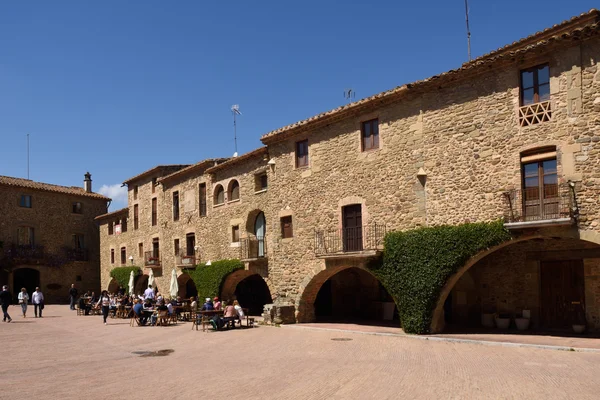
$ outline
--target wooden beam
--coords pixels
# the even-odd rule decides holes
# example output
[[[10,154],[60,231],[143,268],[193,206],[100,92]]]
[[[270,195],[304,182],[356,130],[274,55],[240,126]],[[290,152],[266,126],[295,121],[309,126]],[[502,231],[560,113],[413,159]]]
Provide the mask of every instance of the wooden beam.
[[[592,258],[600,258],[600,248],[594,248],[590,249],[561,250],[551,251],[536,251],[526,252],[526,260],[545,261],[550,261],[573,260]]]

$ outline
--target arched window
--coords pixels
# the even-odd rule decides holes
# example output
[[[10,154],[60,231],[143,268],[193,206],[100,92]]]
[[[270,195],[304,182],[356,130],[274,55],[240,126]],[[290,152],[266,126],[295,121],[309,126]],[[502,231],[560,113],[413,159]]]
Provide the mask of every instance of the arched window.
[[[229,185],[228,192],[228,201],[237,200],[239,199],[239,184],[237,180],[232,180]]]
[[[216,205],[225,203],[224,202],[224,196],[225,194],[223,186],[219,184],[215,189],[214,196],[214,204]]]

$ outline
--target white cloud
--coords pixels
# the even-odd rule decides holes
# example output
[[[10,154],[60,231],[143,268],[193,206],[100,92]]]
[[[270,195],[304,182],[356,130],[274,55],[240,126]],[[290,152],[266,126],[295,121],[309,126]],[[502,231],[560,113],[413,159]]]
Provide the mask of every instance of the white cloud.
[[[99,193],[112,199],[112,202],[110,208],[110,212],[118,209],[123,208],[127,205],[127,198],[128,194],[127,187],[120,184],[116,184],[112,185],[102,185],[98,192]]]

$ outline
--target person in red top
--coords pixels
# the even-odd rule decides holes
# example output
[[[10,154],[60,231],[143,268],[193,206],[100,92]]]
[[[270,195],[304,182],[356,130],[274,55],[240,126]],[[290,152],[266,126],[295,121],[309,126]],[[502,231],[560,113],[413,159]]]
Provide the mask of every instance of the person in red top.
[[[213,302],[214,311],[215,310],[220,311],[222,306],[221,302],[220,302],[218,297],[214,297]]]

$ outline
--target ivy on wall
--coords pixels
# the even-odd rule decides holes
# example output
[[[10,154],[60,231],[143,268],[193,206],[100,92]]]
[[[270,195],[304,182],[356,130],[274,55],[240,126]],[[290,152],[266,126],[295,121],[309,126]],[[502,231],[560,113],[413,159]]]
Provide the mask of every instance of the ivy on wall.
[[[429,332],[434,310],[442,289],[450,277],[473,256],[482,251],[511,239],[511,234],[503,227],[503,220],[486,223],[471,223],[454,226],[441,226],[421,228],[402,232],[389,232],[385,238],[383,263],[369,265],[370,269],[386,288],[397,304],[402,325],[405,332],[421,334]]]
[[[231,273],[245,267],[238,259],[225,259],[212,262],[211,265],[200,264],[195,269],[187,270],[186,271],[194,282],[198,292],[198,298],[201,299],[218,296],[224,279]]]
[[[128,288],[131,270],[134,272],[134,277],[142,273],[140,267],[134,266],[127,266],[125,267],[117,267],[111,270],[110,275],[113,278],[117,281],[117,283],[125,289],[128,294],[129,290],[129,286]]]

